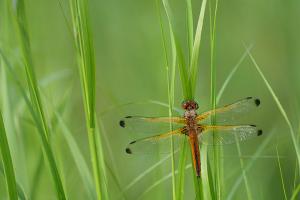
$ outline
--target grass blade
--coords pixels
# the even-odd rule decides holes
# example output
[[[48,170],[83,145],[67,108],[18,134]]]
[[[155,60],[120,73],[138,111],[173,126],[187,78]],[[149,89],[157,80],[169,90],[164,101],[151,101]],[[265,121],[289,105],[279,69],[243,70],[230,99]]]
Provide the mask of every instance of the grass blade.
[[[188,72],[185,64],[184,59],[183,51],[177,36],[175,32],[174,31],[174,22],[172,13],[169,4],[168,0],[162,0],[169,25],[170,39],[171,37],[172,55],[176,55],[177,63],[179,69],[179,73],[182,85],[184,99],[192,99],[192,90],[188,76]],[[174,61],[174,58],[173,60],[173,64],[176,65]]]
[[[8,142],[5,129],[1,112],[0,113],[0,149],[3,161],[4,169],[6,180],[9,197],[12,200],[18,200],[17,184],[16,183],[15,174],[13,166],[13,164],[11,156]]]
[[[187,8],[187,19],[188,29],[187,27],[188,33],[188,39],[189,55],[189,60],[191,60],[191,56],[193,51],[194,35],[193,15],[192,4],[191,0],[186,0]]]
[[[191,59],[191,63],[189,77],[191,86],[191,90],[194,93],[196,86],[197,79],[198,75],[198,61],[200,48],[200,44],[202,32],[203,25],[204,19],[204,15],[205,13],[207,0],[203,0],[202,3],[200,12],[197,25],[195,37],[193,47]],[[193,94],[191,99],[193,99],[194,95]]]
[[[296,200],[298,195],[299,198],[300,190],[300,185],[299,183],[296,189],[295,189],[291,198],[291,200]]]
[[[156,0],[156,5],[158,12],[159,19],[162,38],[165,56],[165,65],[167,77],[167,84],[168,102],[169,106],[168,107],[168,113],[169,117],[173,117],[173,112],[172,112],[174,105],[174,86],[175,82],[176,62],[176,51],[174,48],[174,43],[172,46],[172,61],[171,70],[169,67],[168,55],[166,47],[166,41],[164,33],[164,29],[162,21],[160,5],[158,1],[159,0]],[[176,199],[176,184],[175,169],[174,148],[174,144],[173,135],[170,140],[171,146],[170,144],[171,152],[171,156],[172,176],[172,187],[173,199]],[[171,132],[173,129],[171,121],[169,128]],[[171,73],[171,78],[170,76]]]
[[[258,65],[255,60],[250,51],[247,51],[249,56],[251,59],[254,65],[264,82],[272,96],[283,117],[285,120],[289,128],[291,137],[293,142],[293,144],[297,158],[298,164],[298,169],[300,172],[300,152],[299,148],[300,146],[298,140],[297,142],[296,134],[293,128],[290,120],[288,117],[286,112],[278,98],[271,86]]]
[[[223,94],[229,83],[241,65],[247,56],[248,55],[247,50],[246,50],[237,63],[230,72],[229,74],[226,78],[219,91],[216,98],[217,104],[218,104],[221,99],[221,97]],[[253,47],[253,45],[250,45],[250,46],[246,48],[250,51]]]
[[[90,26],[88,7],[88,0],[70,0],[69,2],[71,10],[72,15],[73,27],[77,53],[83,96],[84,107],[86,118],[86,123],[88,135],[91,158],[94,176],[94,180],[96,187],[97,198],[100,199],[104,198],[108,199],[107,187],[107,183],[105,181],[105,169],[104,164],[102,159],[103,157],[101,141],[97,141],[97,135],[95,120],[96,116],[95,107],[95,67],[94,50],[91,31]]]
[[[272,132],[270,132],[270,133],[266,139],[263,142],[257,149],[252,157],[244,168],[245,173],[253,166],[255,162],[258,158],[258,157],[261,153],[266,147],[269,143],[273,137]],[[237,190],[241,184],[244,179],[243,174],[241,174],[236,180],[232,187],[229,193],[225,199],[228,200],[234,199],[234,196]]]
[[[58,199],[66,199],[66,198],[62,182],[56,163],[53,152],[49,143],[48,138],[49,134],[47,125],[38,88],[37,80],[35,76],[32,58],[31,56],[30,43],[29,36],[27,30],[27,24],[25,10],[25,2],[22,0],[14,2],[9,2],[11,12],[15,20],[14,20],[20,41],[20,46],[24,63],[26,74],[27,81],[30,93],[31,101],[32,106],[36,117],[38,126],[41,128],[41,134],[40,135],[42,143],[43,150],[48,161],[48,162],[54,182],[57,195]]]
[[[92,180],[92,175],[91,177],[90,171],[86,162],[71,132],[67,126],[59,113],[55,112],[55,114],[57,118],[64,137],[66,142],[69,147],[71,154],[72,155],[79,173],[84,184],[83,184],[87,191],[88,191],[89,197],[91,199],[95,199],[96,196]]]
[[[280,175],[282,186],[283,191],[285,200],[287,200],[287,196],[285,186],[283,175],[282,171],[282,167],[281,164],[278,150],[278,146],[276,146],[276,152],[278,165],[280,173]]]

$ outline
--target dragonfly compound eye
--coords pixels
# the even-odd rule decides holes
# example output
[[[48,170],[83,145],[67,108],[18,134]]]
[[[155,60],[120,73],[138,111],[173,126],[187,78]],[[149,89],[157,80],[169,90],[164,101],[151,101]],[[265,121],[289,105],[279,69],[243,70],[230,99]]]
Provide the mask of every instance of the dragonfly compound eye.
[[[195,101],[191,100],[186,100],[188,101],[184,101],[182,104],[182,108],[185,110],[197,110],[198,109],[198,105]]]

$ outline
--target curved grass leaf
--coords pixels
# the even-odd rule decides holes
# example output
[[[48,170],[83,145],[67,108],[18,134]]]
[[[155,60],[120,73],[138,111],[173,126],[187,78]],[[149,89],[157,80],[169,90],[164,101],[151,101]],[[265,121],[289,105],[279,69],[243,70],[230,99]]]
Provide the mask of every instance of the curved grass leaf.
[[[15,174],[13,166],[13,164],[11,156],[8,142],[5,129],[3,122],[2,115],[0,111],[0,150],[2,157],[7,186],[9,197],[12,200],[18,200],[17,184],[16,183]]]
[[[191,62],[189,77],[191,88],[192,93],[196,92],[195,91],[198,74],[198,63],[200,47],[200,43],[201,39],[202,31],[203,26],[204,18],[206,7],[207,0],[203,0],[202,3],[200,12],[197,25],[197,26],[194,40],[192,53],[191,60],[190,64]],[[193,99],[194,95],[192,95],[191,99]]]
[[[266,86],[273,98],[275,102],[287,124],[289,128],[291,137],[293,142],[293,144],[297,158],[298,164],[298,169],[300,172],[300,146],[298,140],[297,142],[297,137],[295,132],[293,128],[290,120],[288,117],[286,112],[278,98],[270,84],[261,70],[254,58],[250,52],[251,51],[247,51],[249,56],[251,59],[254,65],[264,82]]]
[[[172,62],[171,69],[169,66],[168,55],[166,47],[166,41],[164,33],[164,29],[162,21],[160,5],[158,1],[156,1],[159,19],[162,38],[165,56],[165,65],[167,77],[167,84],[168,102],[169,106],[168,107],[168,113],[169,117],[172,117],[173,113],[174,101],[174,86],[175,82],[176,66],[176,51],[175,46],[172,42]],[[171,145],[170,146],[171,156],[172,176],[172,185],[173,199],[176,199],[176,184],[175,169],[174,148],[174,144],[173,135],[170,140]],[[172,123],[170,122],[169,128],[171,132],[173,129]]]
[[[109,200],[107,189],[107,184],[105,181],[105,168],[103,160],[103,155],[101,141],[97,141],[97,135],[100,130],[96,130],[96,126],[95,97],[95,63],[93,42],[89,19],[88,4],[88,0],[70,0],[69,2],[72,15],[73,28],[77,52],[78,63],[79,67],[79,72],[81,80],[81,84],[83,96],[84,107],[86,118],[86,123],[88,135],[91,158],[92,166],[93,168],[94,180],[96,187],[97,198],[100,199],[104,198]]]
[[[40,137],[42,142],[42,146],[50,168],[53,179],[58,199],[66,199],[65,193],[62,182],[56,163],[53,152],[49,143],[48,139],[49,133],[47,124],[41,100],[36,77],[35,76],[32,58],[31,55],[30,43],[29,36],[27,30],[27,24],[25,10],[25,2],[22,0],[17,0],[19,1],[9,2],[11,12],[14,19],[14,23],[16,24],[16,28],[18,32],[19,41],[25,68],[27,81],[30,93],[32,107],[36,117],[36,122],[41,131]]]

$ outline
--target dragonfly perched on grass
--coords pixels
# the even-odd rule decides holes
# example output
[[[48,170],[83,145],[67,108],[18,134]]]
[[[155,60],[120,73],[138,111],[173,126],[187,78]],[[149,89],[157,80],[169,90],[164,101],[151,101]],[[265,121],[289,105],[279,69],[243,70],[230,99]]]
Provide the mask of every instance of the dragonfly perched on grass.
[[[172,136],[181,136],[188,137],[193,159],[193,164],[197,177],[200,177],[201,173],[199,143],[206,145],[219,145],[235,143],[235,142],[247,140],[262,135],[264,132],[255,125],[210,125],[210,123],[205,123],[206,120],[210,120],[212,116],[216,115],[218,120],[223,120],[226,122],[229,118],[236,117],[241,117],[242,114],[260,106],[261,101],[257,98],[252,97],[248,97],[232,104],[199,114],[197,112],[198,108],[198,104],[192,100],[184,101],[181,106],[184,110],[183,116],[171,117],[152,117],[130,116],[124,117],[119,123],[120,126],[124,128],[131,127],[134,129],[138,127],[141,129],[147,129],[147,125],[151,128],[158,124],[163,124],[167,125],[171,124],[174,129],[168,132],[141,138],[130,142],[125,151],[129,154],[137,153],[135,152],[150,150],[146,147],[150,145],[150,149],[157,148],[156,146],[162,141],[164,141]]]

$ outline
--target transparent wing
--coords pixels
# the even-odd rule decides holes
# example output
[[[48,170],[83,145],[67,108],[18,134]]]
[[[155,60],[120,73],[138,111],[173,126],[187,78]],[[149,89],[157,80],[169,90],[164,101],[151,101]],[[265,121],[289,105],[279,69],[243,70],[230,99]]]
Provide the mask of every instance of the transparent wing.
[[[127,128],[134,132],[139,133],[154,133],[166,131],[170,130],[170,122],[172,125],[174,130],[175,129],[182,127],[185,123],[185,119],[181,117],[152,117],[132,116],[128,116],[126,117],[125,117],[119,121],[119,125],[123,128]]]
[[[198,136],[201,144],[210,145],[220,145],[236,143],[236,142],[243,141],[262,135],[263,131],[259,129],[254,125],[244,125],[232,126],[228,125],[226,126],[201,126],[199,129],[203,131],[200,131]]]
[[[174,145],[174,150],[177,151],[179,150],[179,147],[183,137],[184,137],[183,130],[184,132],[184,128],[180,128],[173,131],[167,132],[169,133],[160,134],[135,140],[129,143],[126,149],[126,153],[131,154],[141,154],[139,153],[145,154],[166,153],[170,153],[171,151],[171,145],[170,147],[171,141],[171,136],[175,136],[173,137]]]
[[[201,121],[203,123],[206,119],[210,119],[210,118],[215,112],[216,116],[217,122],[225,122],[234,121],[237,117],[241,117],[241,114],[253,110],[259,106],[261,102],[258,98],[250,97],[246,98],[238,101],[232,104],[227,105],[223,107],[215,109],[215,110],[208,111],[201,114],[197,117],[197,121]]]

